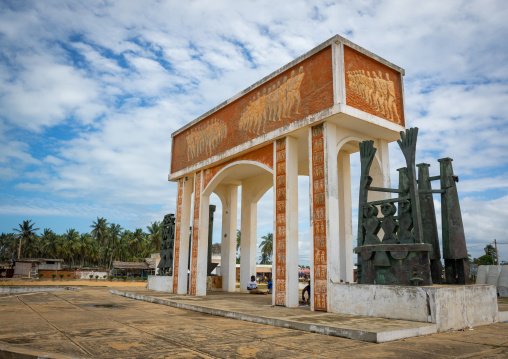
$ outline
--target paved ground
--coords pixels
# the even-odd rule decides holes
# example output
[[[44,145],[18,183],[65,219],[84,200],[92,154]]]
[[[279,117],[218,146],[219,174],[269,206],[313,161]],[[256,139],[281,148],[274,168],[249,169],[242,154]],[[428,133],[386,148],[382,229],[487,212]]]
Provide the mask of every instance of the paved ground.
[[[459,357],[478,358],[508,358],[508,323],[501,323],[460,332],[444,333],[381,344],[376,344],[274,327],[218,317],[130,299],[110,294],[107,287],[83,287],[76,290],[8,295],[0,296],[0,358],[33,358],[35,353],[60,353],[53,358],[79,357],[90,358],[316,358],[455,358]],[[16,351],[19,355],[8,354],[5,350]]]
[[[310,332],[330,335],[371,342],[383,342],[423,335],[436,333],[437,329],[434,324],[413,321],[370,317],[313,311],[308,306],[297,308],[288,308],[272,305],[272,295],[251,295],[243,293],[210,292],[205,296],[189,296],[172,294],[138,287],[136,288],[129,288],[124,292],[114,288],[110,292],[132,298],[220,316],[228,318],[240,319],[256,323],[272,325],[278,327],[296,329]]]

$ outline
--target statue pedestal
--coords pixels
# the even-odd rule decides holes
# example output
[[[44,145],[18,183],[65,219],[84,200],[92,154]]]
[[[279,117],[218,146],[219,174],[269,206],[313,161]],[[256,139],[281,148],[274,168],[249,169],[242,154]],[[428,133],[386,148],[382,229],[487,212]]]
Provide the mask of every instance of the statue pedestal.
[[[496,287],[491,285],[450,285],[416,286],[373,285],[336,283],[332,285],[333,298],[328,311],[337,313],[396,319],[434,323],[439,331],[454,330],[499,322]]]
[[[173,293],[173,276],[164,276],[150,275],[152,276],[148,276],[148,280],[147,289],[166,292]]]

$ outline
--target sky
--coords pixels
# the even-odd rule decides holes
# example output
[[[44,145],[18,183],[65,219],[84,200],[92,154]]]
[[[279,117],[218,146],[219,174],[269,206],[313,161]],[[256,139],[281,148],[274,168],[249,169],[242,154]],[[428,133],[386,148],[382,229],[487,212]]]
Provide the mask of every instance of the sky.
[[[416,161],[431,163],[431,175],[438,175],[437,158],[453,157],[454,172],[459,176],[458,188],[469,253],[475,258],[484,254],[483,248],[495,239],[499,242],[500,260],[508,260],[508,239],[502,226],[508,216],[508,7],[503,0],[449,1],[297,1],[94,1],[48,1],[0,0],[0,232],[10,232],[24,220],[33,220],[38,229],[50,228],[59,234],[71,228],[87,233],[93,221],[102,216],[126,229],[144,228],[176,209],[176,184],[167,181],[171,152],[171,133],[336,34],[340,35],[405,69],[404,85],[407,126],[420,128]],[[308,178],[299,179],[300,264],[309,264],[309,235]],[[259,202],[258,237],[272,231],[272,194],[270,190]],[[397,168],[402,167],[403,159],[395,143],[390,145],[391,184],[396,186]],[[220,213],[216,212],[214,242],[219,241]],[[357,157],[352,156],[352,174],[358,172]],[[358,186],[353,175],[353,200]],[[220,206],[219,198],[212,198],[210,202]],[[439,199],[434,198],[439,215]]]

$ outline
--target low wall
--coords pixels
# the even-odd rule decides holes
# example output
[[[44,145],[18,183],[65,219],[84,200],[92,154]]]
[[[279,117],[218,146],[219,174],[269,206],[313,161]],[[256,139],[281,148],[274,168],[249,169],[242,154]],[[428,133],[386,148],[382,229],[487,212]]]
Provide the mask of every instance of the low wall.
[[[424,287],[349,284],[341,283],[332,285],[333,299],[329,311],[336,313],[417,321],[435,323],[440,331],[444,331],[452,329],[461,329],[466,327],[490,324],[499,321],[496,288],[491,285],[440,285]]]
[[[149,275],[148,278],[147,289],[166,292],[173,293],[173,277],[171,276],[165,276]]]
[[[106,279],[109,279],[109,272],[107,271],[94,271],[78,270],[80,271],[76,271],[76,278],[79,279],[90,279],[90,275],[94,276],[93,277],[92,279],[95,279],[95,276],[99,275],[99,279],[104,279],[104,276],[106,276]]]
[[[53,279],[52,275],[56,273],[56,279],[60,279],[60,275],[62,274],[64,275],[63,279],[74,279],[75,277],[75,271],[71,270],[38,270],[38,275],[42,274],[43,274],[42,278],[45,279]],[[70,274],[70,276],[67,275]]]

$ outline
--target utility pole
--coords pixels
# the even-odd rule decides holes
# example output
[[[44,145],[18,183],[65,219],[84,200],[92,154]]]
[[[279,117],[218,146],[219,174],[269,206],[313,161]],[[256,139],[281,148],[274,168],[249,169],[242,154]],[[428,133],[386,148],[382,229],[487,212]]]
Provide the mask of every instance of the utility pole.
[[[494,242],[496,254],[496,264],[499,265],[499,263],[498,252],[496,239],[494,239]]]

